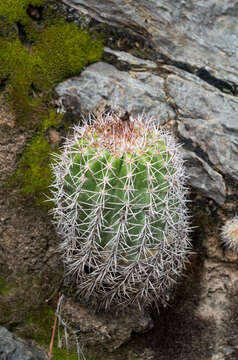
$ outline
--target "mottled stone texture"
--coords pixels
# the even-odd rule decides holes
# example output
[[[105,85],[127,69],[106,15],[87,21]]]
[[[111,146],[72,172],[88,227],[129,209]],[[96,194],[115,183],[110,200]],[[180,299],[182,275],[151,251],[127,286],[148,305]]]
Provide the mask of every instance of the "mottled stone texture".
[[[103,346],[107,351],[112,352],[118,349],[120,346],[131,338],[132,333],[140,334],[148,331],[153,328],[154,324],[149,313],[141,313],[134,309],[129,310],[126,312],[118,312],[116,315],[115,311],[107,313],[103,312],[95,313],[91,310],[81,304],[74,302],[69,298],[65,297],[62,301],[62,306],[61,308],[63,319],[69,323],[75,329],[81,329],[80,334],[80,341],[90,347],[98,348],[98,352]]]
[[[46,360],[48,355],[44,352],[38,349],[34,346],[30,344],[25,343],[20,339],[16,337],[5,328],[1,326],[0,327],[0,358],[3,360]]]
[[[188,1],[160,0],[123,0],[119,1],[115,0],[106,0],[102,1],[92,0],[63,0],[63,2],[95,18],[99,21],[132,29],[145,37],[151,37],[154,45],[158,54],[162,54],[178,62],[187,64],[194,69],[206,69],[211,75],[216,77],[225,81],[231,81],[238,85],[237,60],[237,47],[233,45],[237,42],[238,32],[238,25],[236,20],[238,13],[238,5],[236,0],[216,0],[202,1],[192,0]]]
[[[57,95],[67,107],[70,103],[70,97],[80,107],[88,111],[93,111],[97,108],[102,109],[107,105],[135,113],[139,113],[143,111],[157,119],[159,124],[163,125],[168,123],[174,118],[177,129],[177,134],[184,145],[184,156],[188,161],[189,172],[191,176],[190,183],[193,187],[198,189],[208,197],[214,199],[219,205],[225,202],[227,191],[224,176],[228,176],[234,181],[238,181],[238,163],[237,159],[238,147],[238,124],[237,120],[238,102],[236,97],[221,92],[197,77],[171,66],[165,68],[171,73],[166,76],[160,74],[153,63],[144,61],[141,71],[133,71],[133,66],[130,72],[119,71],[112,65],[105,63],[97,63],[90,66],[78,77],[67,80],[57,86],[55,90]],[[128,63],[138,65],[139,60],[129,55]],[[118,57],[126,60],[125,54],[118,52]],[[237,191],[231,189],[230,193]]]

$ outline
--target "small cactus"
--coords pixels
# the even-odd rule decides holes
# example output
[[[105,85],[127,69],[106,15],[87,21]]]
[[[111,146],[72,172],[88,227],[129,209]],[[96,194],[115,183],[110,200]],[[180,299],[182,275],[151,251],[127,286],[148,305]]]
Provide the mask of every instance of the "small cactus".
[[[124,119],[114,112],[100,115],[95,121],[90,120],[82,126],[75,126],[73,136],[66,140],[62,153],[57,156],[53,168],[55,179],[51,191],[56,207],[52,210],[58,233],[64,238],[61,247],[66,273],[76,281],[78,296],[107,310],[114,305],[125,305],[136,304],[140,309],[159,302],[165,304],[171,289],[184,267],[190,247],[188,238],[189,226],[186,198],[187,189],[185,185],[186,178],[181,153],[172,136],[164,130],[158,129],[153,120],[143,117]]]
[[[238,249],[238,216],[236,215],[231,219],[227,220],[225,224],[223,226],[221,230],[221,236],[223,244],[228,248],[229,248],[234,251],[237,251]]]

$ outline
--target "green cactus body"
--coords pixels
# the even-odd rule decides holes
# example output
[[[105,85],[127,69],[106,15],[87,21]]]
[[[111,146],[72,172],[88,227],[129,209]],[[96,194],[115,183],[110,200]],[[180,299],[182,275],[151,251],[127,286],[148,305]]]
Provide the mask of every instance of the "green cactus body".
[[[79,295],[91,299],[96,299],[99,305],[107,308],[114,304],[128,305],[135,302],[139,307],[146,306],[157,300],[164,301],[168,295],[168,291],[182,269],[189,249],[187,212],[186,207],[183,164],[178,148],[174,143],[173,138],[165,132],[157,129],[151,120],[145,123],[140,119],[122,120],[114,113],[100,116],[93,124],[75,128],[74,136],[66,142],[62,155],[58,156],[54,169],[56,179],[53,188],[54,200],[57,206],[53,211],[59,233],[63,236],[64,240],[61,246],[64,260],[68,274],[75,275]]]

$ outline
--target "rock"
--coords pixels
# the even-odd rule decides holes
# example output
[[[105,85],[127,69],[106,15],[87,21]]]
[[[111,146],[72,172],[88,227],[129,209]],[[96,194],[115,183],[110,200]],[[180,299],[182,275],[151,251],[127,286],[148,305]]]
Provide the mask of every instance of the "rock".
[[[215,236],[204,235],[207,237],[203,240],[205,240],[203,244],[204,249],[207,256],[214,261],[226,261],[226,256],[224,259],[224,252],[221,245],[222,245],[221,240],[219,237]]]
[[[164,69],[168,73],[161,73],[153,62],[140,59],[122,52],[105,50],[111,52],[122,61],[126,62],[132,67],[129,72],[119,71],[112,65],[101,62],[92,65],[82,72],[81,76],[66,80],[58,85],[55,90],[57,96],[66,106],[66,110],[71,108],[71,100],[74,107],[82,108],[88,111],[103,110],[106,105],[136,114],[143,111],[155,117],[160,125],[168,124],[172,118],[176,121],[179,139],[184,145],[184,156],[187,161],[190,177],[190,184],[206,196],[213,199],[219,204],[224,204],[226,197],[226,187],[224,176],[229,176],[237,182],[238,176],[238,163],[237,159],[238,143],[238,127],[237,122],[238,100],[230,95],[222,93],[192,74],[186,73],[172,66],[168,66]]]
[[[221,93],[192,75],[181,78],[181,75],[172,75],[168,76],[166,87],[169,95],[174,101],[174,105],[178,108],[179,114],[178,131],[181,137],[187,144],[187,148],[197,149],[197,153],[210,165],[223,174],[229,175],[237,181],[238,179],[238,163],[237,159],[238,145],[238,124],[237,119],[238,103],[238,99],[229,95]]]
[[[212,169],[203,159],[198,156],[193,152],[188,150],[183,150],[183,157],[186,161],[186,165],[190,177],[189,182],[193,187],[197,189],[206,196],[211,198],[215,200],[219,204],[224,204],[226,197],[226,188],[224,180],[221,174]]]
[[[21,153],[24,147],[26,140],[25,134],[21,131],[16,131],[15,129],[16,123],[15,116],[9,105],[6,102],[2,93],[0,93],[0,133],[1,137],[0,154],[0,183],[4,183],[7,177],[13,174],[15,170],[17,165],[16,165],[18,153]]]
[[[53,13],[55,17],[62,17],[68,21],[69,22],[73,22],[77,25],[81,27],[84,23],[86,26],[89,21],[84,15],[80,16],[77,10],[57,0],[48,0],[44,5],[44,10],[45,12],[49,11],[49,14]]]
[[[69,298],[65,297],[62,303],[61,312],[61,316],[67,324],[68,321],[71,327],[76,331],[79,330],[79,336],[80,342],[88,347],[92,347],[97,348],[98,351],[103,348],[110,352],[114,351],[131,338],[132,333],[141,334],[149,331],[153,326],[153,322],[149,313],[140,313],[138,310],[132,309],[128,312],[115,314],[116,313],[105,312],[96,313],[92,312],[92,309],[86,307],[81,304],[74,302]]]
[[[164,124],[169,118],[174,116],[174,111],[166,103],[165,94],[163,90],[163,79],[159,77],[144,71],[140,72],[132,72],[130,73],[119,71],[112,65],[101,62],[91,65],[82,73],[80,77],[75,77],[59,84],[55,89],[56,95],[61,98],[63,103],[69,102],[69,97],[75,103],[77,98],[78,106],[88,111],[93,111],[98,108],[102,110],[107,105],[111,106],[118,109],[136,114],[144,112],[159,119],[160,124]]]
[[[45,135],[53,151],[60,147],[59,146],[62,140],[61,137],[60,132],[55,129],[52,126],[45,131]]]
[[[235,339],[237,335],[236,320],[237,322],[237,312],[235,309],[237,305],[238,279],[237,265],[224,264],[208,259],[204,263],[204,277],[202,282],[201,301],[196,311],[196,315],[205,320],[206,319],[213,322],[216,328],[216,340],[213,352],[217,353],[221,352],[223,355],[222,359],[226,359],[227,351],[227,345],[233,348],[234,357],[231,358],[232,360],[237,358],[238,354],[237,343]]]
[[[124,51],[116,51],[111,49],[107,47],[104,47],[104,54],[111,54],[115,56],[119,61],[130,65],[135,69],[137,66],[139,71],[144,70],[142,69],[148,70],[146,69],[155,70],[157,69],[157,66],[155,62],[149,60],[141,59],[132,55],[131,54]]]
[[[38,21],[41,19],[42,11],[42,7],[38,6],[34,6],[30,4],[28,7],[27,11],[29,16],[33,19],[33,20]]]
[[[179,290],[180,295],[169,309],[162,310],[155,325],[152,336],[150,336],[151,343],[156,345],[156,351],[154,359],[165,360],[172,360],[170,359],[182,360],[227,359],[227,344],[234,348],[233,357],[228,359],[235,360],[238,354],[237,343],[237,310],[234,310],[237,305],[238,277],[237,266],[233,266],[209,259],[204,260],[199,256],[197,267],[192,270],[197,272],[188,278],[184,278],[183,283]]]
[[[230,354],[234,353],[235,349],[232,347],[231,346],[227,346],[225,349],[225,354],[228,355],[232,355]]]
[[[217,86],[226,88],[232,92],[237,93],[238,76],[237,71],[237,49],[234,45],[238,40],[238,25],[235,20],[238,13],[237,0],[225,1],[220,0],[215,2],[211,0],[204,2],[199,2],[195,0],[188,1],[159,0],[147,1],[143,0],[139,2],[135,0],[130,1],[124,0],[119,1],[115,0],[94,1],[96,0],[63,0],[64,3],[69,5],[81,12],[87,14],[101,22],[128,28],[143,36],[151,39],[157,54],[157,58],[161,55],[174,61],[181,66],[188,67],[191,71],[196,72],[202,77],[213,83],[217,83]]]
[[[0,326],[0,358],[3,360],[47,360],[47,356],[46,353],[39,349],[35,346],[28,344],[19,338],[15,336],[4,327]]]

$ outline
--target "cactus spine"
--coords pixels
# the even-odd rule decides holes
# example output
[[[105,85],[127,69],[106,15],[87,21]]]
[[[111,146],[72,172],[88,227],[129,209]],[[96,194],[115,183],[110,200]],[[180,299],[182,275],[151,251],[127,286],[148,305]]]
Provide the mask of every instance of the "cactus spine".
[[[151,119],[140,117],[124,121],[115,113],[102,114],[94,121],[74,128],[74,135],[66,141],[62,154],[57,155],[53,168],[55,180],[52,186],[52,195],[56,206],[53,213],[58,232],[63,238],[61,249],[67,274],[72,276],[76,282],[78,296],[93,302],[100,307],[107,309],[114,305],[125,305],[136,304],[140,309],[149,306],[155,302],[165,303],[171,288],[184,266],[190,246],[188,238],[189,227],[186,200],[185,172],[179,146],[175,144],[173,137],[163,130],[159,130]]]
[[[238,249],[238,214],[231,219],[227,220],[225,224],[223,226],[221,230],[221,237],[223,242],[226,247],[232,249],[230,250],[237,251]]]

